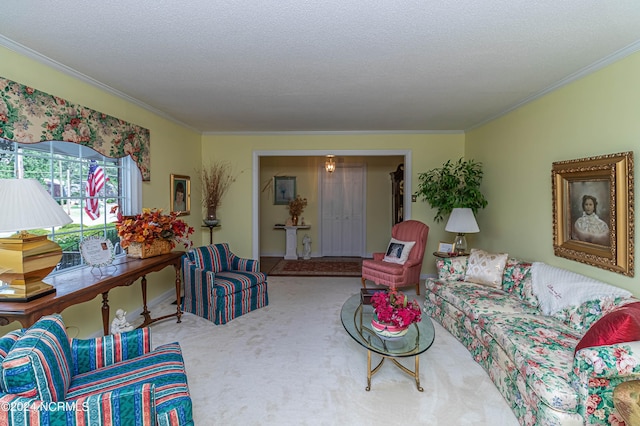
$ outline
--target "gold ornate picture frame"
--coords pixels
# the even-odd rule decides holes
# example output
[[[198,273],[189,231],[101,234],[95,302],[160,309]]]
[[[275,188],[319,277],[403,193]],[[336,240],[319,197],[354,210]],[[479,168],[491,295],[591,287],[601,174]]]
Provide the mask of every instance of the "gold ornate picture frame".
[[[170,212],[180,212],[180,216],[189,215],[190,213],[190,196],[191,194],[190,177],[182,175],[170,174]]]
[[[633,152],[626,152],[614,154],[556,162],[552,166],[553,219],[554,249],[555,255],[632,277],[634,276],[634,211]]]

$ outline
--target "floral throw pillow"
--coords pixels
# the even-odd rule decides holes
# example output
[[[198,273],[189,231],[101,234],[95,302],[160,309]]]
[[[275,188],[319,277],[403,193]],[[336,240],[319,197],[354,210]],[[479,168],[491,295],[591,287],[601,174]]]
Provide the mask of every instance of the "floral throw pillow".
[[[539,307],[539,301],[533,292],[531,271],[532,263],[518,260],[510,257],[507,261],[504,272],[502,284],[503,290],[517,297],[532,307]]]
[[[463,281],[465,276],[468,260],[468,256],[460,256],[458,257],[454,257],[442,259],[438,259],[436,262],[438,273],[438,277],[440,280],[455,281]]]

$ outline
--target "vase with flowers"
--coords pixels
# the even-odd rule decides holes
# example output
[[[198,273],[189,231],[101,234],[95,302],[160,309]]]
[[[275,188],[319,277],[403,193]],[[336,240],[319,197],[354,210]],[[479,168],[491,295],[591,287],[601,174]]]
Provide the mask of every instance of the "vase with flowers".
[[[231,164],[223,161],[217,161],[212,163],[207,167],[202,169],[200,174],[203,191],[202,203],[206,210],[206,216],[204,220],[205,224],[214,226],[218,224],[217,211],[220,206],[222,199],[235,179],[232,170]]]
[[[116,205],[111,209],[111,213],[117,213],[117,218],[115,226],[120,239],[121,247],[127,249],[127,254],[131,257],[145,258],[169,252],[179,243],[183,244],[186,248],[190,248],[192,243],[188,238],[194,231],[193,227],[188,226],[185,222],[178,218],[179,212],[172,212],[167,215],[162,215],[162,209],[143,209],[142,213],[132,216],[123,216]]]
[[[372,329],[380,336],[388,339],[401,337],[406,334],[410,325],[421,321],[421,310],[417,300],[409,301],[406,295],[399,291],[393,289],[387,292],[383,291],[375,293],[371,298],[371,302],[374,309],[374,316],[372,320]]]
[[[288,209],[291,217],[292,225],[297,227],[299,215],[304,211],[304,209],[307,205],[307,199],[303,198],[299,195],[298,195],[288,203]]]

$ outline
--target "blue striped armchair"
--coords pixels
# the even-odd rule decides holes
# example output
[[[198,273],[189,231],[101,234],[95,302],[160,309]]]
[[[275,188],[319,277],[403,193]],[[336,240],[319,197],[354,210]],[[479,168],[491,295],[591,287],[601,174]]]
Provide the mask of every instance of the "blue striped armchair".
[[[195,314],[218,324],[224,324],[237,317],[268,305],[267,275],[259,271],[259,260],[240,258],[231,252],[227,243],[223,243],[199,247],[191,250],[182,257],[182,269],[184,288],[184,295],[182,307],[183,311]]]
[[[69,339],[61,315],[55,314],[43,317],[28,329],[13,331],[0,338],[0,425],[41,425],[46,426],[69,425],[161,425],[172,426],[193,425],[192,406],[182,354],[178,343],[165,344],[151,351],[151,336],[148,328],[92,339]]]

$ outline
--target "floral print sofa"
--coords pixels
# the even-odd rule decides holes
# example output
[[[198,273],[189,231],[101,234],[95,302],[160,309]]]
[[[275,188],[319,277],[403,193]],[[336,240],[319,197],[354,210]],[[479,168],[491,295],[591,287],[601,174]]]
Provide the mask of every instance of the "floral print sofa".
[[[469,282],[467,273],[470,266],[468,257],[441,259],[437,261],[439,279],[427,279],[424,311],[440,323],[468,349],[475,360],[486,370],[522,425],[625,425],[613,404],[613,390],[619,383],[640,378],[640,337],[632,337],[633,341],[591,347],[586,334],[592,339],[599,323],[606,321],[604,317],[627,307],[640,305],[629,292],[604,284],[592,293],[599,294],[579,304],[566,306],[549,315],[544,313],[533,283],[534,267],[532,263],[505,257],[501,277],[494,286]],[[606,343],[607,336],[599,336]],[[607,287],[613,291],[608,295]]]

